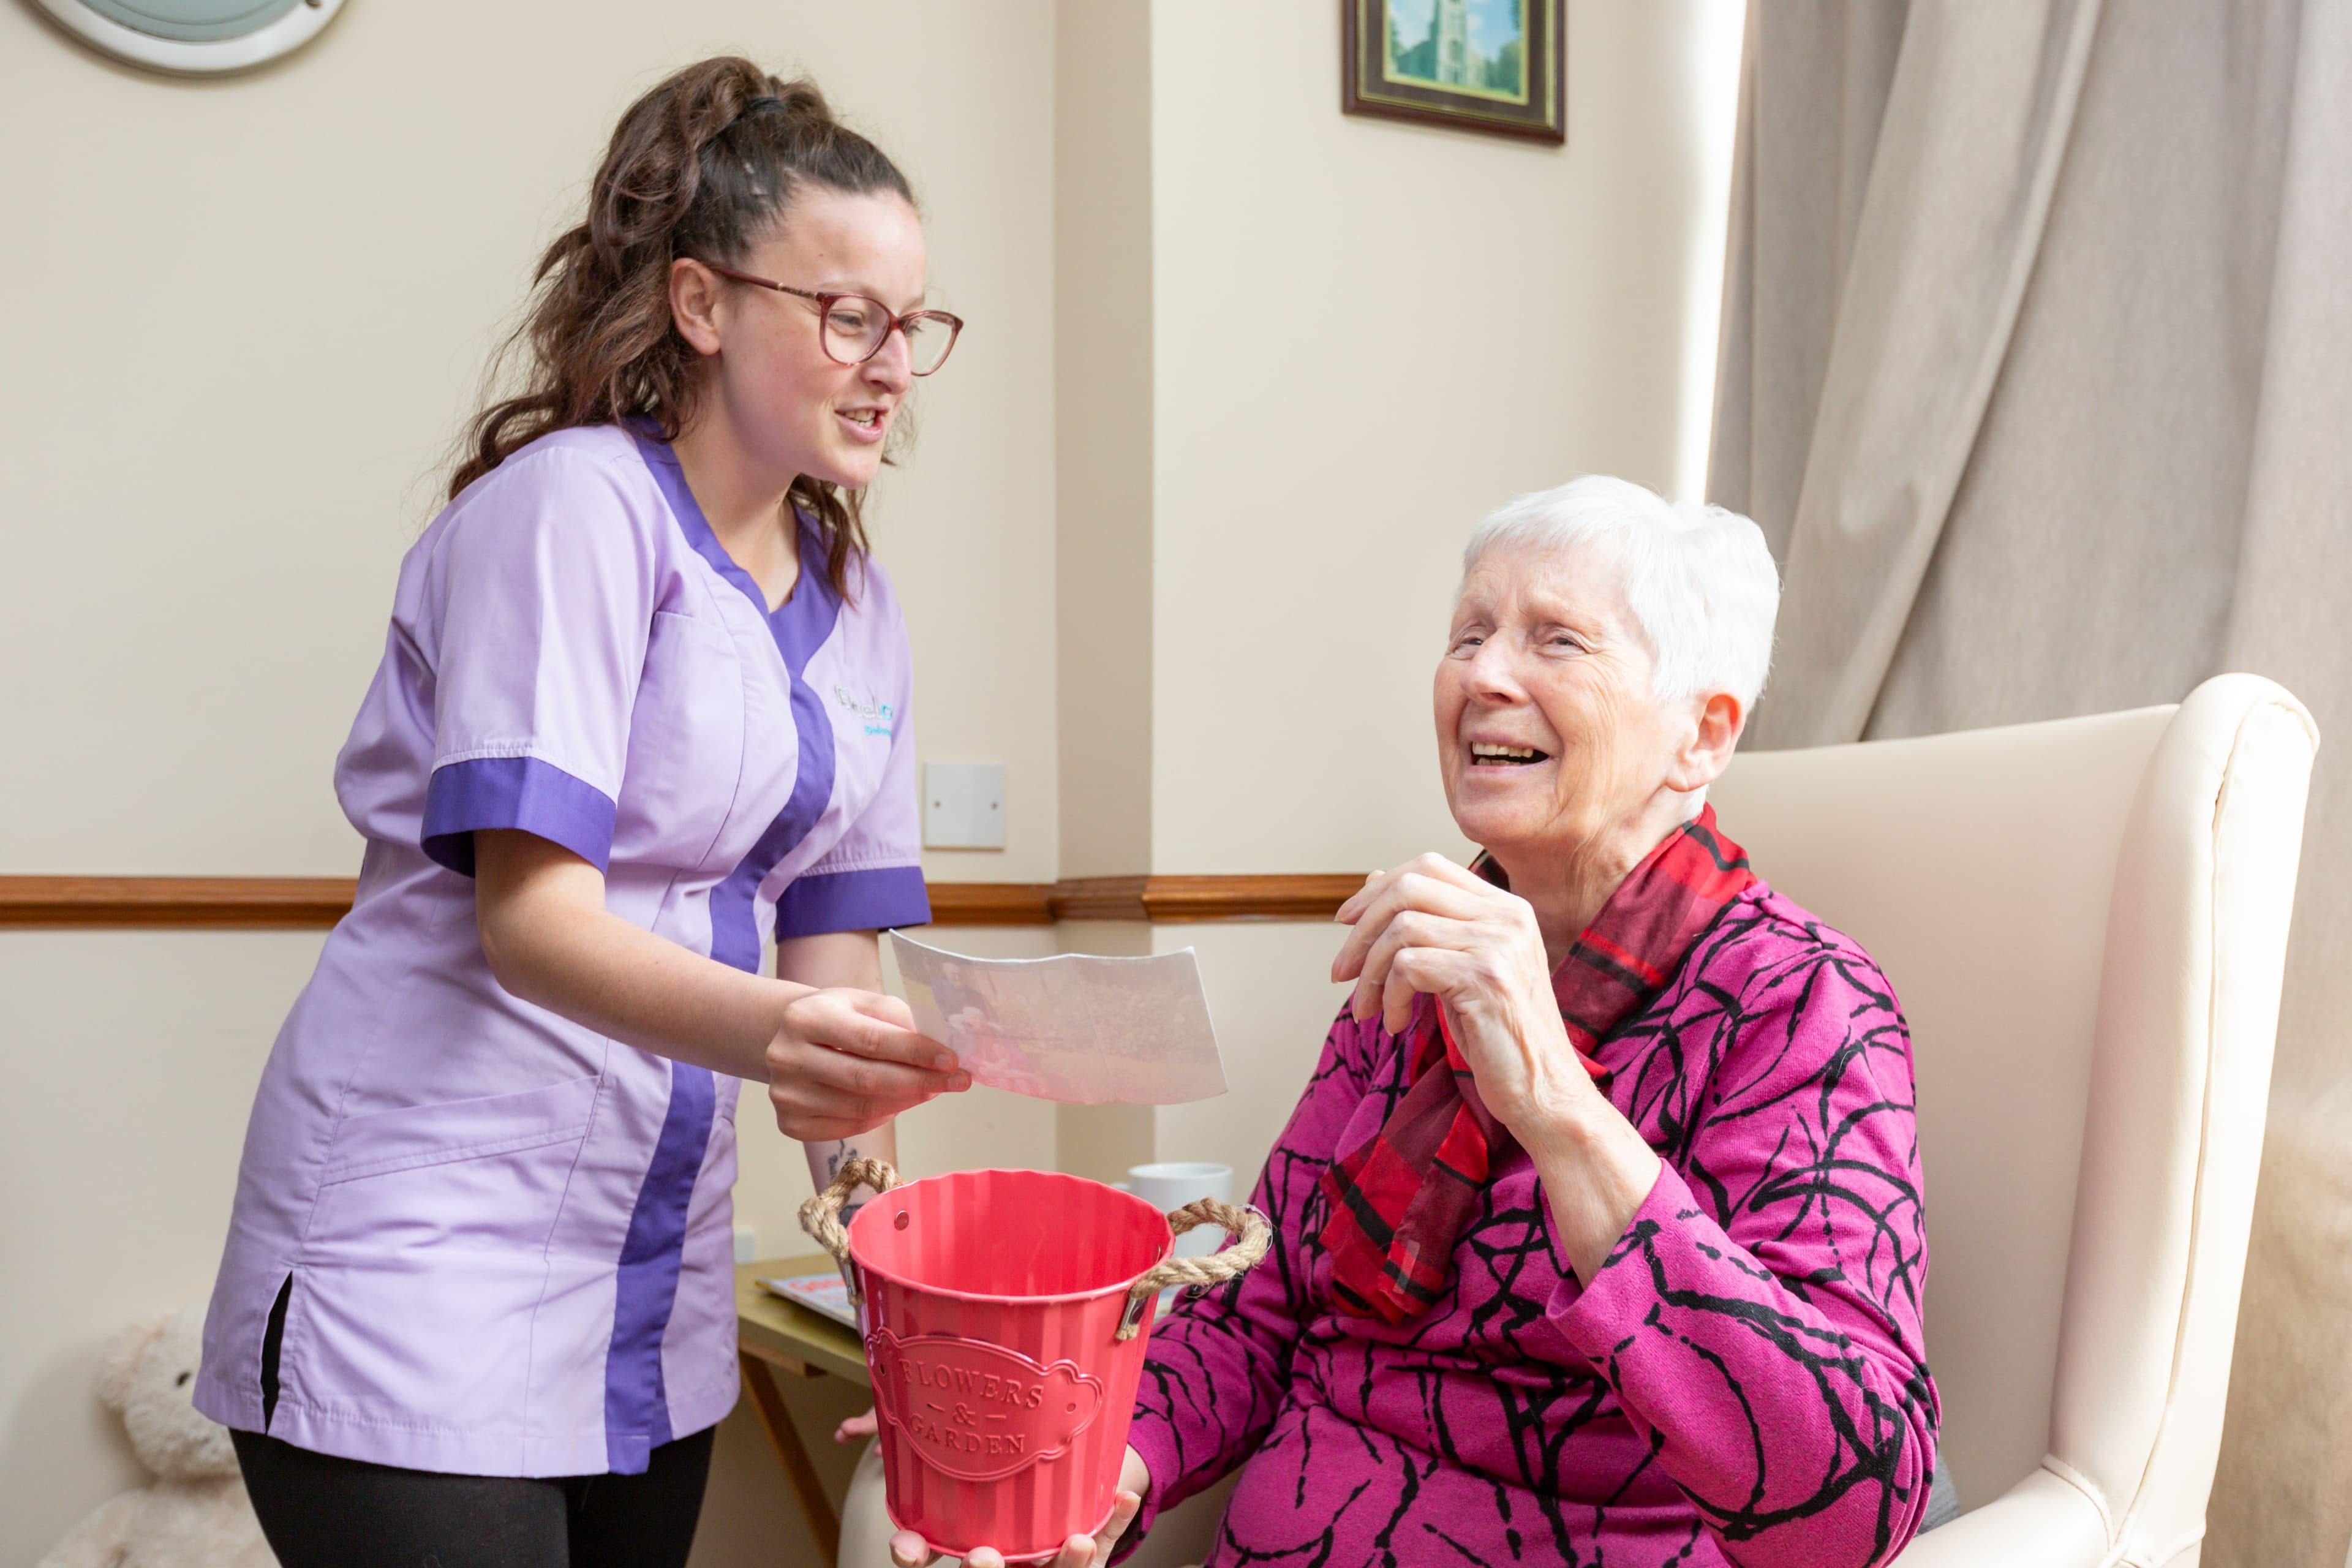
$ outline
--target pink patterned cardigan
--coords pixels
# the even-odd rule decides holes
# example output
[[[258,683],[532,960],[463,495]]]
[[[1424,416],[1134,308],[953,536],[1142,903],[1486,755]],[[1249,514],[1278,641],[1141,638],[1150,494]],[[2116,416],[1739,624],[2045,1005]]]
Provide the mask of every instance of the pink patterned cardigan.
[[[1664,993],[1601,1044],[1611,1098],[1664,1159],[1662,1175],[1594,1280],[1579,1282],[1555,1242],[1532,1162],[1514,1149],[1455,1251],[1455,1289],[1423,1317],[1396,1328],[1337,1314],[1330,1300],[1318,1177],[1337,1150],[1382,1118],[1402,1093],[1400,1041],[1342,1013],[1254,1196],[1275,1225],[1275,1248],[1254,1272],[1178,1307],[1153,1332],[1131,1437],[1153,1477],[1136,1534],[1162,1510],[1241,1467],[1210,1565],[1534,1564],[1622,1568],[1732,1563],[1747,1568],[1860,1568],[1889,1560],[1916,1531],[1927,1501],[1939,1408],[1921,1348],[1927,1258],[1907,1030],[1887,981],[1854,943],[1758,882],[1700,938]]]

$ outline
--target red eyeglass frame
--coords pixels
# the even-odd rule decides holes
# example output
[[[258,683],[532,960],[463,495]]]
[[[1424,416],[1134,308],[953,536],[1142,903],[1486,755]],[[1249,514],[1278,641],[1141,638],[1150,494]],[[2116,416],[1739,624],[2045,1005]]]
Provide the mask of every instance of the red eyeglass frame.
[[[856,293],[817,291],[801,289],[703,260],[700,264],[719,276],[814,301],[819,308],[820,346],[833,362],[850,367],[866,363],[880,353],[894,331],[908,338],[907,322],[940,321],[949,329],[949,338],[937,361],[926,370],[909,372],[919,377],[934,374],[946,363],[964,325],[961,318],[945,310],[924,309],[896,315],[885,302]],[[856,300],[877,307],[891,322],[871,351],[857,359],[844,359],[831,348],[829,319],[832,304],[842,300]]]

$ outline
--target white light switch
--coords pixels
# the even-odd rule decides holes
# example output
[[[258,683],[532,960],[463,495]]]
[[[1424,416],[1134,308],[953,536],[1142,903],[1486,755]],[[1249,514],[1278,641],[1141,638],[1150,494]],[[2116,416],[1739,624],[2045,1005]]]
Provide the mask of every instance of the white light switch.
[[[1003,765],[995,763],[926,763],[923,769],[923,845],[932,848],[1003,848],[1005,845]]]

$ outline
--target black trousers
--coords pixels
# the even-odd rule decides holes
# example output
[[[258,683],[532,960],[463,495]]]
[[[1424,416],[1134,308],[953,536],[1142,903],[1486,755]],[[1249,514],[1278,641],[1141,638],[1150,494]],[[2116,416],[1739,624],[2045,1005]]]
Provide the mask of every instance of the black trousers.
[[[460,1476],[407,1469],[322,1455],[257,1433],[232,1432],[235,1447],[261,1527],[282,1568],[684,1568],[701,1507],[715,1433],[714,1428],[653,1448],[646,1473],[539,1479]]]

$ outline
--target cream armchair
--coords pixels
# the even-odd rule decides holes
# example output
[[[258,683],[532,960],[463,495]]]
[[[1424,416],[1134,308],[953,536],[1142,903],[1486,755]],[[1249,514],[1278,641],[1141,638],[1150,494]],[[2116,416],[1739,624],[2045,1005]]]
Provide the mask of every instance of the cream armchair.
[[[2205,683],[2179,707],[1806,752],[1742,754],[1713,792],[1722,821],[1767,879],[1862,942],[1894,982],[1914,1032],[1929,1226],[1928,1355],[1944,1398],[1943,1444],[1967,1510],[1902,1553],[1902,1568],[2187,1568],[2197,1562],[2229,1373],[2315,728],[2300,703],[2270,681],[2231,675]],[[1213,1538],[1223,1487],[1164,1519],[1129,1567],[1195,1562]],[[887,1563],[878,1469],[868,1457],[844,1517],[842,1568]]]
[[[1722,821],[1769,880],[1864,943],[1894,982],[1913,1029],[1930,1240],[1927,1349],[1944,1399],[1943,1442],[1966,1511],[1904,1552],[1903,1568],[2077,1568],[2195,1564],[2215,1467],[2254,1187],[2315,726],[2295,699],[2267,680],[2230,675],[2202,684],[2181,706],[1905,741],[1740,756],[1713,793]]]

